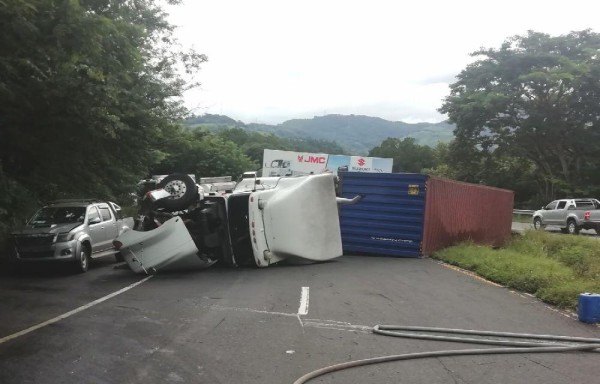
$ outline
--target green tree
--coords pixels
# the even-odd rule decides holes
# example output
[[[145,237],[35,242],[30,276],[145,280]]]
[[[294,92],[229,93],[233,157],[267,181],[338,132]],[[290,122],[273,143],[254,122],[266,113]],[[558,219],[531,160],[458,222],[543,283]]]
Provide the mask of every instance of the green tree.
[[[451,122],[455,123],[456,149],[486,157],[495,153],[522,159],[534,165],[540,195],[547,201],[558,194],[589,193],[591,185],[597,184],[600,180],[597,175],[599,157],[600,117],[600,35],[586,30],[555,37],[530,31],[527,35],[514,37],[505,41],[499,49],[482,49],[472,54],[480,59],[465,68],[458,76],[458,81],[451,85],[451,92],[440,109],[441,113],[447,113]]]
[[[0,9],[0,174],[4,182],[0,183],[0,215],[5,212],[0,221],[11,220],[23,195],[43,200],[59,197],[75,197],[90,196],[115,198],[132,190],[135,183],[153,165],[164,157],[163,143],[171,138],[175,125],[186,113],[180,102],[181,93],[194,83],[191,75],[207,57],[191,51],[185,52],[178,49],[165,13],[156,0],[2,0]]]
[[[264,149],[283,150],[289,151],[308,152],[335,154],[343,154],[346,152],[337,144],[326,140],[304,139],[293,139],[280,137],[270,133],[246,131],[244,128],[237,127],[233,128],[225,128],[218,130],[218,135],[237,144],[244,152],[248,157],[258,164],[262,164]]]
[[[165,144],[167,150],[162,161],[151,170],[153,174],[165,174],[179,172],[194,174],[199,177],[224,176],[236,177],[245,171],[258,169],[258,164],[247,157],[238,145],[217,135],[201,130],[185,131],[180,131],[178,135],[172,135],[175,139]]]
[[[435,162],[434,151],[429,147],[416,144],[414,138],[406,138],[402,139],[394,138],[387,138],[378,146],[370,150],[368,155],[376,157],[393,158],[393,172],[407,172],[418,173],[427,168],[431,168],[435,166]]]

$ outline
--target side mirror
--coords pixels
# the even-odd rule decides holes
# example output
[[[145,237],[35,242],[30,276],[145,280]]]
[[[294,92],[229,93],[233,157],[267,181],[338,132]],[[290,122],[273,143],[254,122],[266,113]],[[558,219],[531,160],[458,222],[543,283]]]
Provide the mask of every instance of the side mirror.
[[[100,218],[97,217],[95,218],[90,219],[88,224],[90,225],[97,224],[101,222]]]

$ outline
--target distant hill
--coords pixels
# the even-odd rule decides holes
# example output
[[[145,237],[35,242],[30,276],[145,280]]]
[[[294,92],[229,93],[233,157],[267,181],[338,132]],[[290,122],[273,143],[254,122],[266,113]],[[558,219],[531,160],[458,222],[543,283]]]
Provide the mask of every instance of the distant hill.
[[[379,118],[359,115],[333,115],[317,116],[310,119],[297,119],[289,120],[277,125],[261,124],[246,124],[221,115],[204,115],[197,117],[193,117],[185,121],[185,125],[191,127],[201,126],[211,129],[227,127],[238,127],[252,131],[272,133],[280,137],[302,139],[309,138],[336,142],[351,153],[362,154],[367,154],[370,149],[381,144],[382,141],[389,137],[399,138],[412,137],[421,145],[435,146],[439,142],[449,142],[453,137],[454,125],[445,122],[435,123],[419,123],[413,124],[401,122],[394,122]]]

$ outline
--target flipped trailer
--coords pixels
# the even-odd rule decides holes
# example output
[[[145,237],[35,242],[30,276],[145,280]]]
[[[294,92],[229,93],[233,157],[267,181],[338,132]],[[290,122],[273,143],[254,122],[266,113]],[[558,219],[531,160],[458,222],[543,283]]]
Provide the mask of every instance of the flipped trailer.
[[[217,262],[230,266],[247,266],[266,267],[284,260],[317,262],[329,260],[343,255],[337,204],[353,204],[360,200],[359,196],[352,199],[338,198],[335,193],[333,173],[296,177],[273,177],[245,179],[236,184],[223,178],[201,179],[198,186],[189,176],[182,174],[172,174],[163,179],[156,190],[148,191],[143,199],[135,230],[126,232],[114,241],[132,270],[136,272],[153,273],[159,270],[174,269],[197,269],[209,267]]]

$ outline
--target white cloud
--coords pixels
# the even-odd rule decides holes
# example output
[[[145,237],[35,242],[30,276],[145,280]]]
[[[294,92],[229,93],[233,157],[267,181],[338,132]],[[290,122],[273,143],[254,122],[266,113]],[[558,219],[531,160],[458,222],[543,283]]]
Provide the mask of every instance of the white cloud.
[[[530,29],[555,35],[588,28],[600,30],[600,2],[574,0],[569,2],[525,0],[485,1],[452,0],[406,2],[390,0],[351,1],[347,0],[219,0],[186,0],[183,5],[169,9],[172,23],[180,26],[176,34],[184,46],[192,46],[209,57],[209,62],[203,65],[199,77],[203,87],[186,93],[186,104],[197,113],[219,113],[248,122],[280,122],[287,119],[332,113],[368,114],[392,120],[413,121],[439,121],[445,118],[436,111],[454,78],[472,59],[468,54],[482,47],[498,47],[506,37],[524,33]]]

